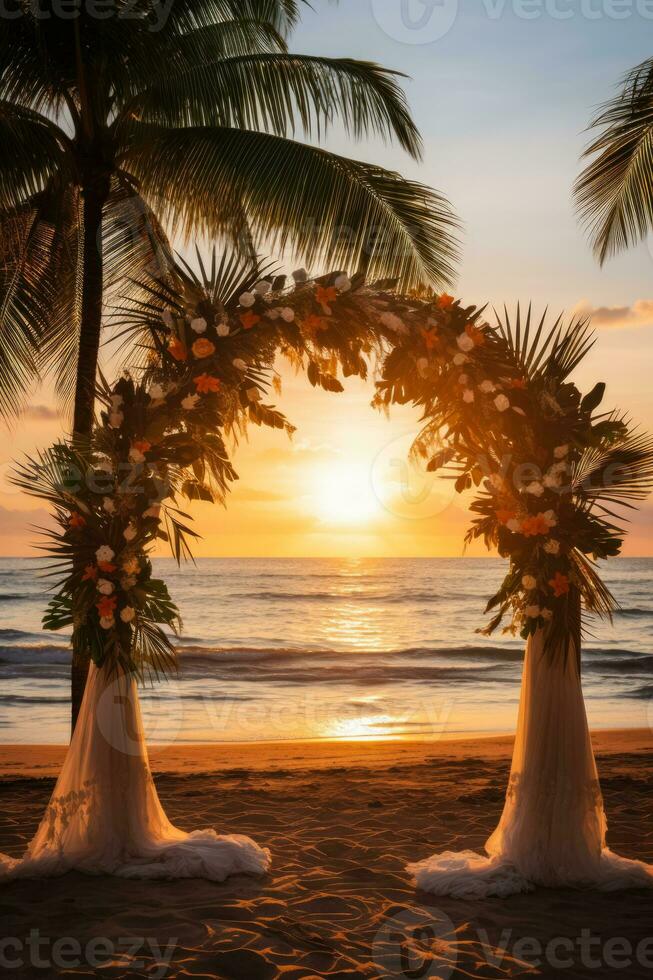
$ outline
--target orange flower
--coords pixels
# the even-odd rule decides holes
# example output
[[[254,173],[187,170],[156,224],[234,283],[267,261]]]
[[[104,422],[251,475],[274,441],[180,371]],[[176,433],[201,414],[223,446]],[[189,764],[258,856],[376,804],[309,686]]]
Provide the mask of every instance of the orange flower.
[[[239,316],[243,329],[248,330],[254,327],[262,319],[259,315],[251,311],[239,315]]]
[[[70,515],[68,524],[71,529],[76,529],[83,528],[87,523],[85,518],[80,514],[75,512]]]
[[[205,373],[193,379],[198,393],[205,394],[218,392],[220,390],[221,382],[217,377]]]
[[[517,378],[509,380],[509,387],[513,389],[526,389],[526,381],[521,378]]]
[[[139,561],[136,557],[132,557],[127,559],[123,562],[122,569],[127,575],[137,575],[140,571],[140,565]]]
[[[116,565],[106,561],[98,561],[98,569],[104,573],[110,574],[116,571]]]
[[[465,332],[472,340],[475,346],[481,346],[485,344],[485,334],[471,323],[468,323],[465,328]]]
[[[168,345],[168,350],[171,356],[176,360],[181,362],[187,360],[187,349],[183,342],[178,338],[173,338]]]
[[[93,565],[87,565],[84,570],[82,577],[82,581],[95,581],[98,576],[98,568]]]
[[[334,286],[324,287],[317,284],[315,296],[317,302],[327,314],[331,312],[329,304],[337,300],[338,293]]]
[[[569,577],[557,571],[553,579],[549,580],[549,584],[556,597],[560,597],[570,591],[570,582]]]
[[[453,296],[443,293],[438,299],[437,303],[440,308],[445,309],[451,307],[455,301]]]
[[[103,618],[110,618],[113,614],[117,605],[117,600],[116,596],[103,596],[96,604],[99,614]]]
[[[538,514],[524,519],[521,526],[521,534],[526,537],[531,537],[547,535],[550,529],[550,527],[543,514]]]
[[[429,329],[422,329],[421,333],[425,343],[426,348],[429,350],[433,350],[440,346],[441,341],[436,328]]]
[[[496,517],[499,523],[505,526],[508,522],[516,517],[516,512],[511,510],[505,509],[501,509],[496,511]]]
[[[315,314],[311,314],[302,321],[302,329],[309,337],[315,337],[318,330],[325,330],[329,327],[326,325],[321,317]]]
[[[132,448],[143,454],[149,451],[152,447],[150,442],[146,440],[139,440],[132,443]]]
[[[215,345],[209,340],[205,338],[199,338],[192,344],[192,352],[196,358],[205,358],[211,356],[215,351]]]

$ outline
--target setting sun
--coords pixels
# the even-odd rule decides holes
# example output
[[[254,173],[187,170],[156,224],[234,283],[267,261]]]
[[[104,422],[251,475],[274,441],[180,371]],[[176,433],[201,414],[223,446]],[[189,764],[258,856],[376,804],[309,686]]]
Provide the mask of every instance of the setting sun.
[[[332,463],[318,468],[314,471],[311,490],[317,515],[324,521],[338,523],[357,524],[371,520],[380,513],[380,506],[371,483],[369,468],[363,462],[344,462]]]

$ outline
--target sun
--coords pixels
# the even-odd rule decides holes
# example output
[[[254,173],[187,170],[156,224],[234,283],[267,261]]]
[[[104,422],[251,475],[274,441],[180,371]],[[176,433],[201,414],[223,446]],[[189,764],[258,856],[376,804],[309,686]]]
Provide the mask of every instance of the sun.
[[[316,468],[313,474],[312,485],[312,502],[319,517],[327,523],[358,524],[370,521],[380,513],[380,505],[372,486],[369,467],[362,463],[353,461],[349,462],[342,461]]]

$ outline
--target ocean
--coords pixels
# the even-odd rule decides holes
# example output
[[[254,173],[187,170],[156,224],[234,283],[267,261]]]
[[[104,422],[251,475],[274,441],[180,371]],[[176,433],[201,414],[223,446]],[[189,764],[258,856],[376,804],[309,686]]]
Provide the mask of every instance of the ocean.
[[[516,723],[523,641],[499,634],[487,639],[474,631],[484,623],[483,606],[503,577],[503,562],[490,559],[215,559],[178,569],[172,560],[158,559],[154,566],[167,580],[184,619],[184,632],[179,644],[179,675],[141,690],[147,737],[154,742],[223,742],[310,739],[438,738],[513,731]],[[50,581],[40,576],[38,559],[3,559],[0,565],[0,740],[5,743],[65,743],[69,735],[69,653],[65,635],[42,632],[40,625]],[[618,559],[605,568],[605,577],[622,607],[613,625],[594,621],[584,651],[584,684],[590,723],[595,728],[653,726],[653,559]]]

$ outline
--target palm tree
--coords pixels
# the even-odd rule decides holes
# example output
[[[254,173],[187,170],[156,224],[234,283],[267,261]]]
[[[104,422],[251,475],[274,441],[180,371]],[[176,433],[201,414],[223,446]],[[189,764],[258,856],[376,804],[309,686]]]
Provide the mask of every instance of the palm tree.
[[[602,131],[586,149],[584,156],[593,158],[578,178],[575,190],[581,217],[589,230],[595,252],[601,264],[610,256],[635,244],[647,235],[653,227],[653,59],[648,59],[627,74],[617,95],[605,104],[590,125]]]
[[[291,138],[296,132],[319,140],[337,120],[354,139],[372,133],[395,140],[415,158],[420,156],[420,140],[395,74],[369,62],[289,54],[286,41],[304,0],[175,0],[165,19],[159,0],[114,0],[110,16],[99,19],[81,7],[74,19],[63,19],[52,6],[10,0],[10,15],[0,20],[0,412],[7,417],[18,412],[35,377],[52,369],[60,397],[73,400],[73,432],[78,440],[88,439],[92,426],[103,304],[110,289],[145,272],[161,276],[171,259],[163,224],[173,233],[232,238],[240,248],[244,237],[301,253],[307,261],[367,270],[371,275],[399,277],[405,289],[426,282],[441,286],[450,281],[456,255],[455,220],[447,201],[434,191],[377,166],[341,157]],[[87,664],[74,657],[72,672],[73,727],[83,692]]]

